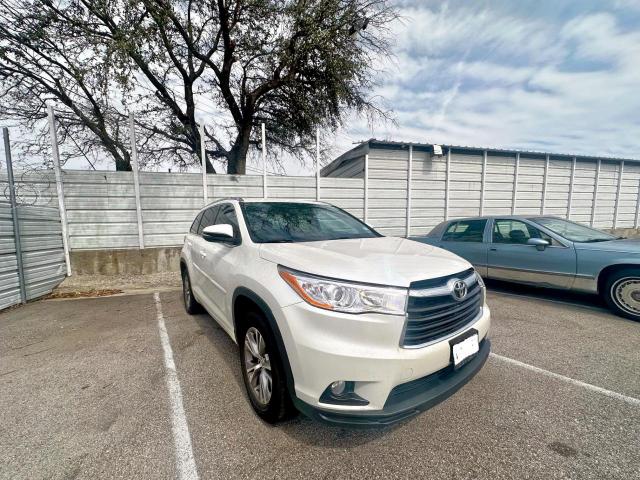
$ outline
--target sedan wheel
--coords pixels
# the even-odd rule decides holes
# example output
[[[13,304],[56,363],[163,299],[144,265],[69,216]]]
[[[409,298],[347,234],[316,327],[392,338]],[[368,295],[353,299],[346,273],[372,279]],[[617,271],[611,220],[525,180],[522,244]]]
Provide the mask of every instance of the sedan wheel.
[[[613,273],[607,277],[603,291],[604,299],[610,308],[620,315],[640,322],[640,269],[636,268],[626,268]]]
[[[636,315],[640,315],[640,278],[623,278],[614,283],[612,292],[614,296],[614,301],[623,309],[629,311],[629,313]]]

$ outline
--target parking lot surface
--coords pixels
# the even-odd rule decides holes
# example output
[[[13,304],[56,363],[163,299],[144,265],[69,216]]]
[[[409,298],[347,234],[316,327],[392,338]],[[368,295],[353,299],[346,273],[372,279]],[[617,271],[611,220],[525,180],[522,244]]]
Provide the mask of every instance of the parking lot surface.
[[[593,298],[490,284],[493,356],[471,382],[446,402],[402,424],[382,430],[353,430],[322,425],[301,416],[277,428],[263,423],[252,412],[243,387],[236,346],[208,315],[187,316],[179,292],[139,295],[91,299],[38,302],[0,314],[0,478],[175,478],[181,474],[185,478],[412,478],[483,479],[516,478],[640,478],[640,324],[611,315]],[[176,371],[171,370],[162,341],[162,322]],[[179,381],[179,391],[167,389],[167,377]],[[179,435],[180,417],[188,430],[187,440]],[[193,458],[193,469],[183,469],[186,456]]]

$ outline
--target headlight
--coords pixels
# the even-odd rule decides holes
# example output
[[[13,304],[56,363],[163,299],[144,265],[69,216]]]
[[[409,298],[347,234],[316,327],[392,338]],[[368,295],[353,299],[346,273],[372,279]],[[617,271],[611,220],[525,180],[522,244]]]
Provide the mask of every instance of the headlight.
[[[407,295],[407,289],[390,287],[381,287],[347,282],[319,277],[287,269],[279,266],[279,274],[294,290],[304,300],[311,305],[328,310],[350,313],[359,313],[374,312],[388,314],[404,315],[406,311]]]

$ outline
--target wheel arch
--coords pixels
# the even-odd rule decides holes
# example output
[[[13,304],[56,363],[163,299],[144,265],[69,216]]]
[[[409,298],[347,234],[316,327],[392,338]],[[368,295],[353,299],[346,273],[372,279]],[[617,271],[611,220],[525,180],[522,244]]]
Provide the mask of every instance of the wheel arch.
[[[599,272],[597,280],[598,292],[600,294],[604,293],[605,284],[610,275],[623,269],[632,268],[640,270],[640,264],[628,263],[620,263],[606,266]]]
[[[291,397],[295,399],[295,385],[290,363],[282,335],[271,309],[265,301],[257,294],[251,290],[245,287],[238,287],[234,292],[232,302],[232,308],[234,335],[237,342],[240,346],[241,340],[238,335],[241,330],[242,321],[241,314],[244,309],[256,309],[263,314],[270,327],[276,341],[276,346],[282,360],[285,373],[287,389]]]

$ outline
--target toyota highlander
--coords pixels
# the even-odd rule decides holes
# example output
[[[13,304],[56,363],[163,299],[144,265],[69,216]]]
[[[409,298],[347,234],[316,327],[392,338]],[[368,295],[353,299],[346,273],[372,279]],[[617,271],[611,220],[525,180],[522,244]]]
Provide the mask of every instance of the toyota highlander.
[[[471,264],[451,252],[403,238],[385,237],[350,214],[328,203],[260,200],[224,199],[208,205],[198,213],[184,242],[180,261],[185,308],[190,315],[204,308],[239,346],[242,374],[251,405],[261,418],[273,424],[300,411],[319,420],[342,425],[386,425],[408,418],[450,397],[479,371],[489,355],[490,312],[486,304],[484,283]]]

